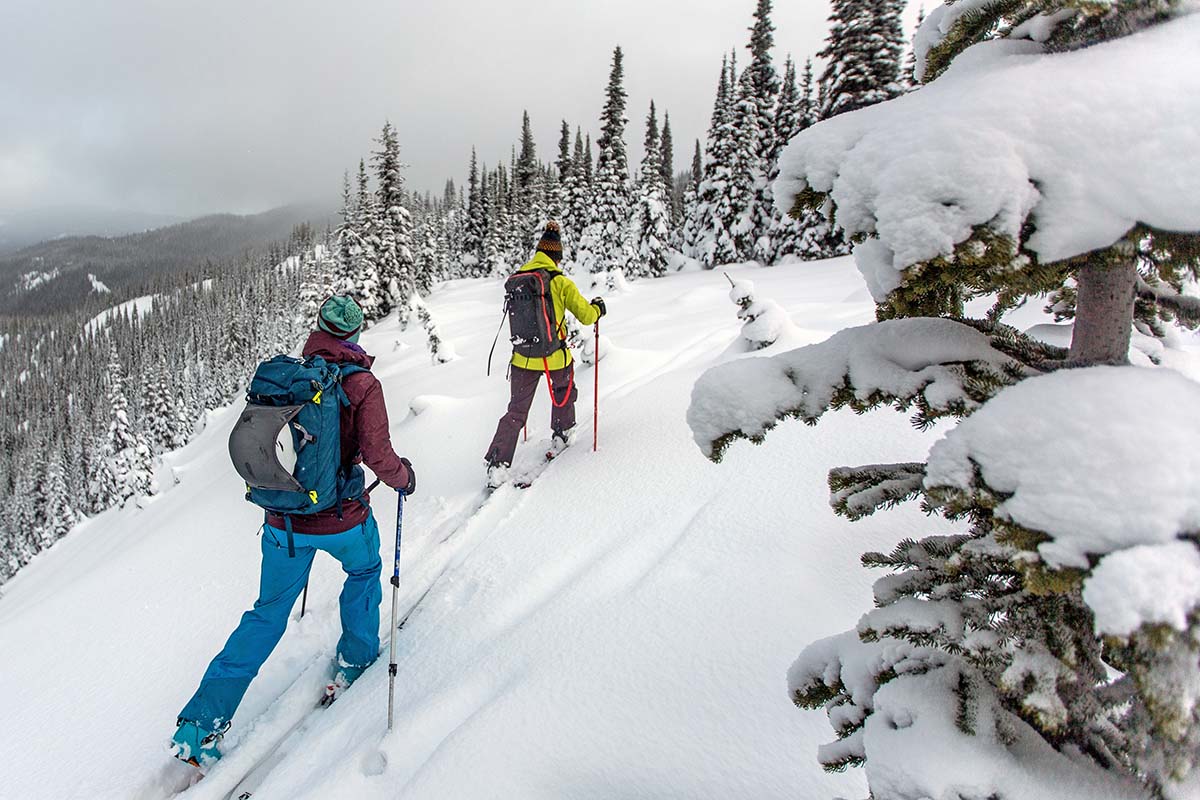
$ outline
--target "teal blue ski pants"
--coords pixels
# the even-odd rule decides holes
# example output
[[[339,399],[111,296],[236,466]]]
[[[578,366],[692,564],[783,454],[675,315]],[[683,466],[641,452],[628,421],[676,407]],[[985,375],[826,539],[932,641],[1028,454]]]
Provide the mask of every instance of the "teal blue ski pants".
[[[295,556],[289,558],[286,532],[266,524],[263,528],[261,539],[262,562],[259,596],[251,610],[247,611],[219,654],[211,661],[196,692],[178,716],[212,732],[225,726],[232,718],[250,684],[283,635],[296,600],[306,584],[315,553],[321,549],[338,560],[347,576],[339,599],[342,633],[337,649],[338,663],[359,673],[377,658],[379,650],[379,608],[381,600],[379,534],[373,513],[362,524],[342,533],[323,535],[294,534]]]

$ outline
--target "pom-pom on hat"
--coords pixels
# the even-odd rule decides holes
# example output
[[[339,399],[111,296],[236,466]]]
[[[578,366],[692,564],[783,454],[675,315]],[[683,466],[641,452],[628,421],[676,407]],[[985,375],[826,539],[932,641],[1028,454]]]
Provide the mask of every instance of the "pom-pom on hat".
[[[538,252],[543,252],[550,256],[556,263],[562,260],[563,250],[561,240],[561,230],[559,224],[554,221],[548,221],[536,248]]]
[[[353,298],[346,296],[339,296],[335,295],[327,299],[320,308],[318,319],[318,328],[340,339],[354,341],[360,331],[364,320],[362,310]]]

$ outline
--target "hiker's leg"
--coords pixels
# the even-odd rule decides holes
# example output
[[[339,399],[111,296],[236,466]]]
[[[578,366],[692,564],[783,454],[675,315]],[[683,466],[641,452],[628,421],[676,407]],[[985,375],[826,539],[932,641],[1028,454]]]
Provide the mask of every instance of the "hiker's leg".
[[[554,400],[551,423],[552,431],[560,433],[567,431],[574,427],[576,423],[575,405],[578,398],[578,388],[574,383],[574,367],[572,363],[564,368],[550,372],[553,388]],[[563,404],[560,409],[559,404]]]
[[[340,534],[306,537],[305,541],[327,551],[339,561],[347,576],[339,600],[342,633],[337,649],[339,667],[355,671],[350,675],[351,681],[377,658],[379,651],[379,609],[382,597],[380,579],[381,567],[379,531],[373,514],[369,514],[363,524]]]
[[[261,538],[262,563],[259,596],[252,609],[244,613],[238,626],[228,639],[223,649],[209,665],[195,694],[180,713],[180,717],[197,722],[211,730],[218,728],[232,718],[249,685],[284,633],[290,613],[307,580],[315,550],[310,547],[296,546],[294,559],[288,556],[286,532],[264,525]]]
[[[514,456],[518,438],[521,431],[525,426],[531,404],[542,374],[541,372],[512,367],[510,371],[510,403],[505,414],[499,421],[496,432],[485,457],[491,462],[511,464]]]

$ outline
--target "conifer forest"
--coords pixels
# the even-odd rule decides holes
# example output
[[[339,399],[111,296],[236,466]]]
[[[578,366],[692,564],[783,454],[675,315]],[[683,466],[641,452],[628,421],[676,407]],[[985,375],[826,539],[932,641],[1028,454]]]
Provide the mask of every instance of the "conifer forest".
[[[1195,0],[930,0],[831,0],[791,17],[775,0],[743,0],[740,21],[704,47],[634,19],[575,64],[570,47],[594,32],[541,24],[528,51],[488,57],[496,75],[545,57],[544,75],[523,74],[500,116],[438,94],[438,125],[415,122],[385,102],[301,110],[283,85],[265,115],[299,135],[322,114],[358,127],[320,167],[319,201],[105,237],[64,236],[0,255],[0,636],[18,642],[0,677],[19,691],[0,748],[34,767],[0,771],[22,797],[86,785],[87,797],[358,798],[869,797],[875,800],[1197,800],[1200,796],[1200,170],[1200,3]],[[267,561],[304,600],[274,599],[279,631],[240,685],[232,713],[173,713],[256,588],[265,607]],[[343,659],[348,578],[323,556],[296,571],[294,538],[350,534],[360,590],[370,613],[391,590],[392,626],[363,616],[360,659]],[[296,453],[317,439],[302,426],[283,436],[302,407],[327,443],[364,407],[372,427],[319,450],[327,482],[300,486]],[[247,385],[262,361],[282,353],[314,359],[263,367],[328,370],[268,397]],[[337,102],[363,91],[320,54],[296,48],[308,80],[335,79]],[[654,55],[710,59],[701,76],[645,67],[635,33],[654,37]],[[84,729],[127,713],[134,722],[104,735],[105,759],[78,758]],[[482,67],[447,33],[444,79]],[[279,444],[270,482],[252,485],[251,455],[270,450]],[[405,88],[413,107],[446,88],[424,74]],[[292,529],[293,507],[332,520],[331,528]],[[299,497],[294,507],[242,502],[270,490]],[[0,179],[21,177],[0,130]],[[111,133],[101,112],[80,123],[97,142]],[[60,655],[78,639],[92,659],[84,670]],[[587,85],[556,85],[570,66],[588,70]],[[790,51],[797,18],[820,32]],[[347,441],[380,485],[359,482]],[[175,210],[131,208],[139,219],[176,219]],[[409,141],[440,136],[441,161]],[[361,18],[406,21],[374,6]]]

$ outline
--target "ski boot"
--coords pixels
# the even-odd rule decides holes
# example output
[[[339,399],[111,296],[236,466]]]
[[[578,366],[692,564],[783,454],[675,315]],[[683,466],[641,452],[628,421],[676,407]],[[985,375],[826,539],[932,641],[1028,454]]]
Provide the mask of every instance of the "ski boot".
[[[553,460],[575,441],[576,435],[576,429],[574,426],[564,431],[554,431],[552,435],[550,446],[545,455],[547,461]]]
[[[339,658],[335,675],[325,688],[325,692],[319,704],[322,707],[330,705],[356,680],[363,674],[369,665],[353,666],[343,663]]]
[[[496,462],[494,463],[489,463],[487,469],[487,487],[490,489],[495,489],[505,484],[508,480],[510,476],[510,465],[502,462]]]
[[[170,745],[170,752],[176,758],[198,768],[209,766],[221,758],[221,753],[218,747],[224,733],[230,728],[228,722],[216,730],[209,730],[203,727],[199,723],[181,718],[177,720],[177,728]]]

